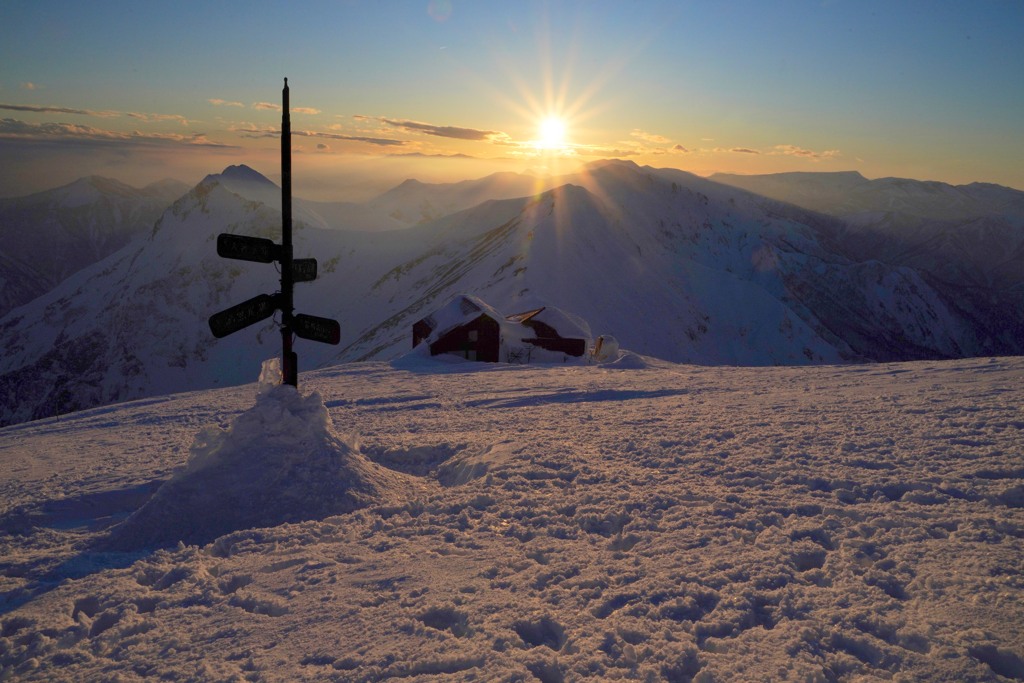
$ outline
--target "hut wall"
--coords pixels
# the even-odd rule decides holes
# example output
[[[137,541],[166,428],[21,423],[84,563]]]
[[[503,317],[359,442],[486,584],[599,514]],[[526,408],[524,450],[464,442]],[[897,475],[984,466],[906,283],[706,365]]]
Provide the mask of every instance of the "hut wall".
[[[487,315],[482,315],[470,322],[453,329],[431,344],[430,349],[432,356],[444,353],[453,353],[469,359],[486,362],[499,362],[500,328],[498,323]]]
[[[541,348],[551,351],[561,352],[576,357],[583,356],[586,350],[586,341],[581,339],[554,337],[545,337],[543,338],[535,338],[523,339],[523,341]]]

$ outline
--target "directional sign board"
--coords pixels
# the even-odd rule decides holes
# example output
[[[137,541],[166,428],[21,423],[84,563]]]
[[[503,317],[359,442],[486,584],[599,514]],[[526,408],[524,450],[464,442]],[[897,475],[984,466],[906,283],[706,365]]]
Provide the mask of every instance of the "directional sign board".
[[[264,263],[271,263],[281,257],[281,247],[269,239],[223,233],[217,237],[217,252],[219,256],[226,258]]]
[[[340,340],[340,327],[337,321],[316,316],[301,314],[295,314],[292,319],[292,328],[296,335],[302,338],[334,345],[338,344]]]
[[[216,338],[222,338],[242,329],[272,316],[279,304],[277,296],[262,294],[215,314],[209,318],[209,324],[211,331]]]
[[[297,283],[314,281],[317,276],[317,262],[315,258],[304,258],[302,259],[293,259],[292,264],[293,281]]]

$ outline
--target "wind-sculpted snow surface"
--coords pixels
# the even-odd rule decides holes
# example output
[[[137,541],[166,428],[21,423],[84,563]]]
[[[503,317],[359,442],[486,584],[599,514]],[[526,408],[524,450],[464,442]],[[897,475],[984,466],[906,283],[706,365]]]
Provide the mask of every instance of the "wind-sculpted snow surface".
[[[133,403],[0,429],[1,525],[0,679],[35,681],[121,680],[402,681],[1024,681],[1024,358],[1001,358],[845,367],[699,368],[626,354],[604,366],[540,367],[444,363],[412,356],[395,363],[346,364],[301,376],[300,387],[320,394],[332,424],[358,435],[359,453],[395,474],[381,488],[412,479],[419,488],[400,499],[318,519],[231,531],[204,544],[117,553],[92,546],[166,481],[194,472],[193,487],[209,499],[247,485],[248,470],[268,470],[272,459],[299,461],[291,418],[267,414],[284,406],[303,425],[325,425],[324,408],[309,395],[270,395],[252,404],[253,385]],[[280,441],[250,441],[224,475],[203,480],[186,451],[204,425],[235,426],[217,450],[261,431],[252,423],[282,424]],[[293,480],[262,481],[253,495],[298,494]],[[218,513],[233,514],[225,497]],[[305,500],[287,497],[302,512]]]

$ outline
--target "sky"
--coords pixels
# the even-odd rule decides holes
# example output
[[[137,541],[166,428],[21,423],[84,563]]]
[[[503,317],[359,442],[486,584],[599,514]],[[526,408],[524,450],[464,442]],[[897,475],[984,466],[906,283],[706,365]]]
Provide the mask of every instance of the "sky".
[[[362,198],[403,176],[433,181],[478,177],[497,170],[560,172],[600,158],[620,158],[702,174],[857,170],[869,178],[893,176],[955,183],[992,182],[1024,190],[1024,2],[1018,0],[926,1],[608,0],[497,2],[447,0],[182,2],[3,0],[0,4],[0,196],[21,195],[97,173],[139,186],[169,176],[192,183],[231,164],[245,163],[273,178],[278,175],[283,78],[289,78],[296,194],[319,199]]]

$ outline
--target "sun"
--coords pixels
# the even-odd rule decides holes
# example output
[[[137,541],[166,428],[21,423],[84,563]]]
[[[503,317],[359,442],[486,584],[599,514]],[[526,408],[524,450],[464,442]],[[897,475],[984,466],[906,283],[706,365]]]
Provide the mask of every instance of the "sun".
[[[564,148],[566,145],[566,125],[564,120],[555,116],[548,116],[540,121],[538,127],[538,135],[537,146],[542,149],[552,150]]]

